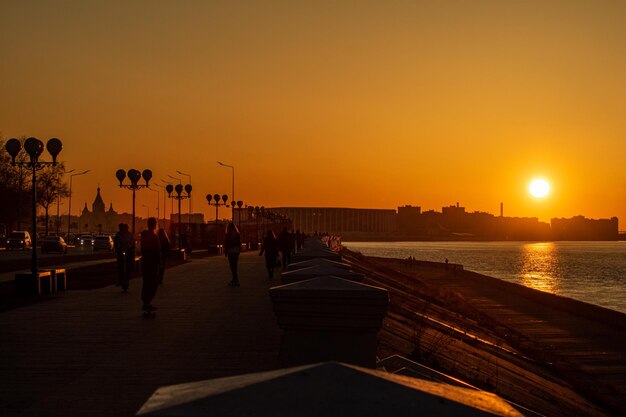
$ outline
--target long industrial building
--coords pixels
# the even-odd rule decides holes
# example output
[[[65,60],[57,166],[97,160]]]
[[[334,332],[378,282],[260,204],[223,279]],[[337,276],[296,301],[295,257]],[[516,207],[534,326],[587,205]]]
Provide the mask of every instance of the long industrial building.
[[[368,209],[346,208],[308,207],[275,207],[270,210],[286,215],[292,220],[294,230],[297,229],[306,233],[324,232],[339,233],[355,232],[360,233],[391,233],[395,231],[395,220],[396,211],[392,209]]]

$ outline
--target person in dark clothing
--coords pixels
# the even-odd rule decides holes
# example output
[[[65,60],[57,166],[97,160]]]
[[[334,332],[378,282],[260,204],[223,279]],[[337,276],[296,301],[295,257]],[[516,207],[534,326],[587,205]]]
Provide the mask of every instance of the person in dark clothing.
[[[171,248],[171,243],[169,238],[167,234],[163,228],[159,228],[157,235],[159,239],[161,254],[159,273],[159,284],[163,284],[164,276],[164,272],[167,260],[170,254]]]
[[[188,236],[186,233],[182,233],[184,234],[181,234],[181,249],[184,249],[188,257],[190,258],[191,256],[192,249],[189,240]]]
[[[157,227],[157,219],[151,216],[148,220],[148,230],[141,231],[141,262],[143,281],[142,294],[143,310],[149,312],[157,309],[151,303],[157,291],[159,276],[159,270],[161,263],[161,250],[159,238],[155,232]]]
[[[301,233],[298,228],[298,230],[296,230],[295,238],[296,242],[296,251],[299,252],[302,248],[303,241],[304,239],[304,233]]]
[[[274,270],[276,266],[276,263],[279,252],[278,245],[278,241],[271,229],[267,233],[262,242],[262,247],[259,256],[265,254],[266,267],[268,271],[268,277],[269,279],[273,278]]]
[[[124,223],[119,223],[119,230],[114,237],[114,247],[116,252],[118,273],[118,286],[120,286],[125,293],[128,289],[129,285],[130,276],[134,268],[135,256],[135,242],[132,234],[129,230],[129,226]]]
[[[286,227],[283,228],[278,237],[278,243],[279,249],[282,255],[282,267],[284,270],[291,261],[292,239],[291,234],[288,232]]]
[[[234,224],[232,222],[228,224],[224,243],[225,255],[228,259],[229,264],[232,274],[232,279],[229,285],[232,286],[239,286],[238,273],[237,269],[238,261],[241,249],[241,240],[239,232]]]

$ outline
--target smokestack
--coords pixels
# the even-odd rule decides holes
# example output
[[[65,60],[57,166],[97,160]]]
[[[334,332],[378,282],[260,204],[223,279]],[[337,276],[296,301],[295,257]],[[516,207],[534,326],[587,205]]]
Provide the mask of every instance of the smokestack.
[[[459,202],[457,202],[456,205],[457,208],[459,208]]]
[[[501,201],[500,206],[500,217],[503,217],[503,204]]]

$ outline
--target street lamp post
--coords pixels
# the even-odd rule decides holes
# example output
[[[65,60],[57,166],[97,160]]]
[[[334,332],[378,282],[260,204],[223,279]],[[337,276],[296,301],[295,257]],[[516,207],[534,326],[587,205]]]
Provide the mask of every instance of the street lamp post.
[[[43,152],[44,148],[43,142],[38,139],[30,136],[24,143],[24,149],[29,157],[29,161],[16,162],[16,158],[22,148],[22,144],[19,140],[14,138],[7,141],[5,148],[11,157],[12,161],[12,165],[24,166],[31,170],[32,178],[32,214],[33,218],[32,227],[32,238],[31,274],[34,276],[38,275],[37,244],[36,204],[36,171],[40,170],[51,165],[56,167],[57,161],[57,157],[62,149],[62,142],[56,138],[49,139],[45,147],[53,158],[52,162],[39,161],[39,158]]]
[[[189,183],[183,187],[182,184],[178,184],[174,187],[171,183],[166,186],[166,190],[168,193],[168,197],[178,201],[178,247],[179,251],[182,247],[181,243],[181,200],[191,198],[192,187]],[[171,195],[174,190],[176,193],[175,195]],[[186,195],[183,194],[183,190],[185,191]]]
[[[238,228],[240,231],[241,234],[241,212],[243,204],[244,204],[243,201],[240,200],[236,202],[238,217]],[[233,201],[233,206],[235,205]]]
[[[71,231],[71,209],[72,187],[72,180],[74,176],[78,176],[86,174],[91,171],[90,170],[86,170],[86,171],[79,173],[71,174],[70,177],[69,195],[68,212],[68,220],[67,233],[67,237],[69,240],[69,235]]]
[[[157,203],[156,207],[157,211],[157,217],[155,218],[159,219],[160,217],[160,194],[159,190],[150,188],[148,188],[150,191],[158,193],[157,194]],[[164,225],[163,226],[164,228]]]
[[[165,185],[155,184],[158,187],[163,189],[163,227],[166,228],[166,199],[167,197],[165,188],[167,187]]]
[[[232,170],[232,191],[231,198],[232,204],[231,202],[232,210],[232,218],[234,222],[234,214],[235,206],[234,208],[235,196],[235,167],[231,165],[225,164],[219,161],[217,161],[218,164],[222,166],[231,168]]]
[[[57,206],[56,225],[56,233],[58,237],[60,233],[60,205],[61,203],[60,192],[57,196]],[[71,169],[73,170],[67,171],[66,170],[64,174],[68,174],[74,172],[75,170],[76,169]]]
[[[209,205],[214,205],[216,209],[215,224],[215,246],[216,254],[219,254],[218,249],[218,212],[219,206],[226,206],[229,197],[225,194],[220,197],[219,193],[212,196],[207,193],[206,198]],[[220,198],[224,202],[220,203]],[[211,202],[213,198],[214,202]]]
[[[191,231],[191,223],[192,203],[192,198],[190,195],[189,201],[189,205],[188,224],[188,233],[192,232]],[[190,174],[187,174],[177,170],[176,172],[179,174],[186,176],[189,178],[189,184],[191,185],[192,183]]]
[[[147,209],[147,218],[150,218],[150,209],[149,205],[143,204],[142,203],[142,207],[148,208]]]
[[[145,169],[141,172],[135,169],[129,169],[127,172],[122,169],[116,170],[116,177],[119,181],[119,187],[132,190],[132,229],[133,239],[136,239],[135,230],[135,194],[137,190],[149,187],[149,182],[152,177],[152,171],[148,169]],[[129,184],[122,184],[127,175],[131,183]],[[145,181],[145,185],[137,184],[142,177]]]
[[[161,187],[166,189],[167,185],[169,185],[172,183],[166,180],[162,179],[161,178],[161,182],[165,185],[161,185]],[[172,216],[174,212],[174,201],[172,198],[171,203],[170,217],[171,216]]]

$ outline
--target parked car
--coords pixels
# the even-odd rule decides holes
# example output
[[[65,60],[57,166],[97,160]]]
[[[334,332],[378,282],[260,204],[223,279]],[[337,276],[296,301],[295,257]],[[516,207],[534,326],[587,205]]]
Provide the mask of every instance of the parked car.
[[[63,254],[67,253],[67,249],[68,247],[65,241],[62,237],[58,236],[48,236],[43,238],[41,248],[41,252],[44,253],[58,252]]]
[[[14,231],[9,234],[6,242],[7,244],[7,249],[16,249],[18,248],[24,250],[31,248],[32,244],[31,236],[30,236],[29,232],[25,231]]]
[[[93,246],[94,244],[94,236],[90,234],[84,234],[80,235],[76,243],[82,246]]]
[[[100,235],[95,237],[95,240],[93,246],[93,251],[100,250],[113,251],[114,247],[114,243],[112,238],[110,237],[112,236],[104,235]]]

